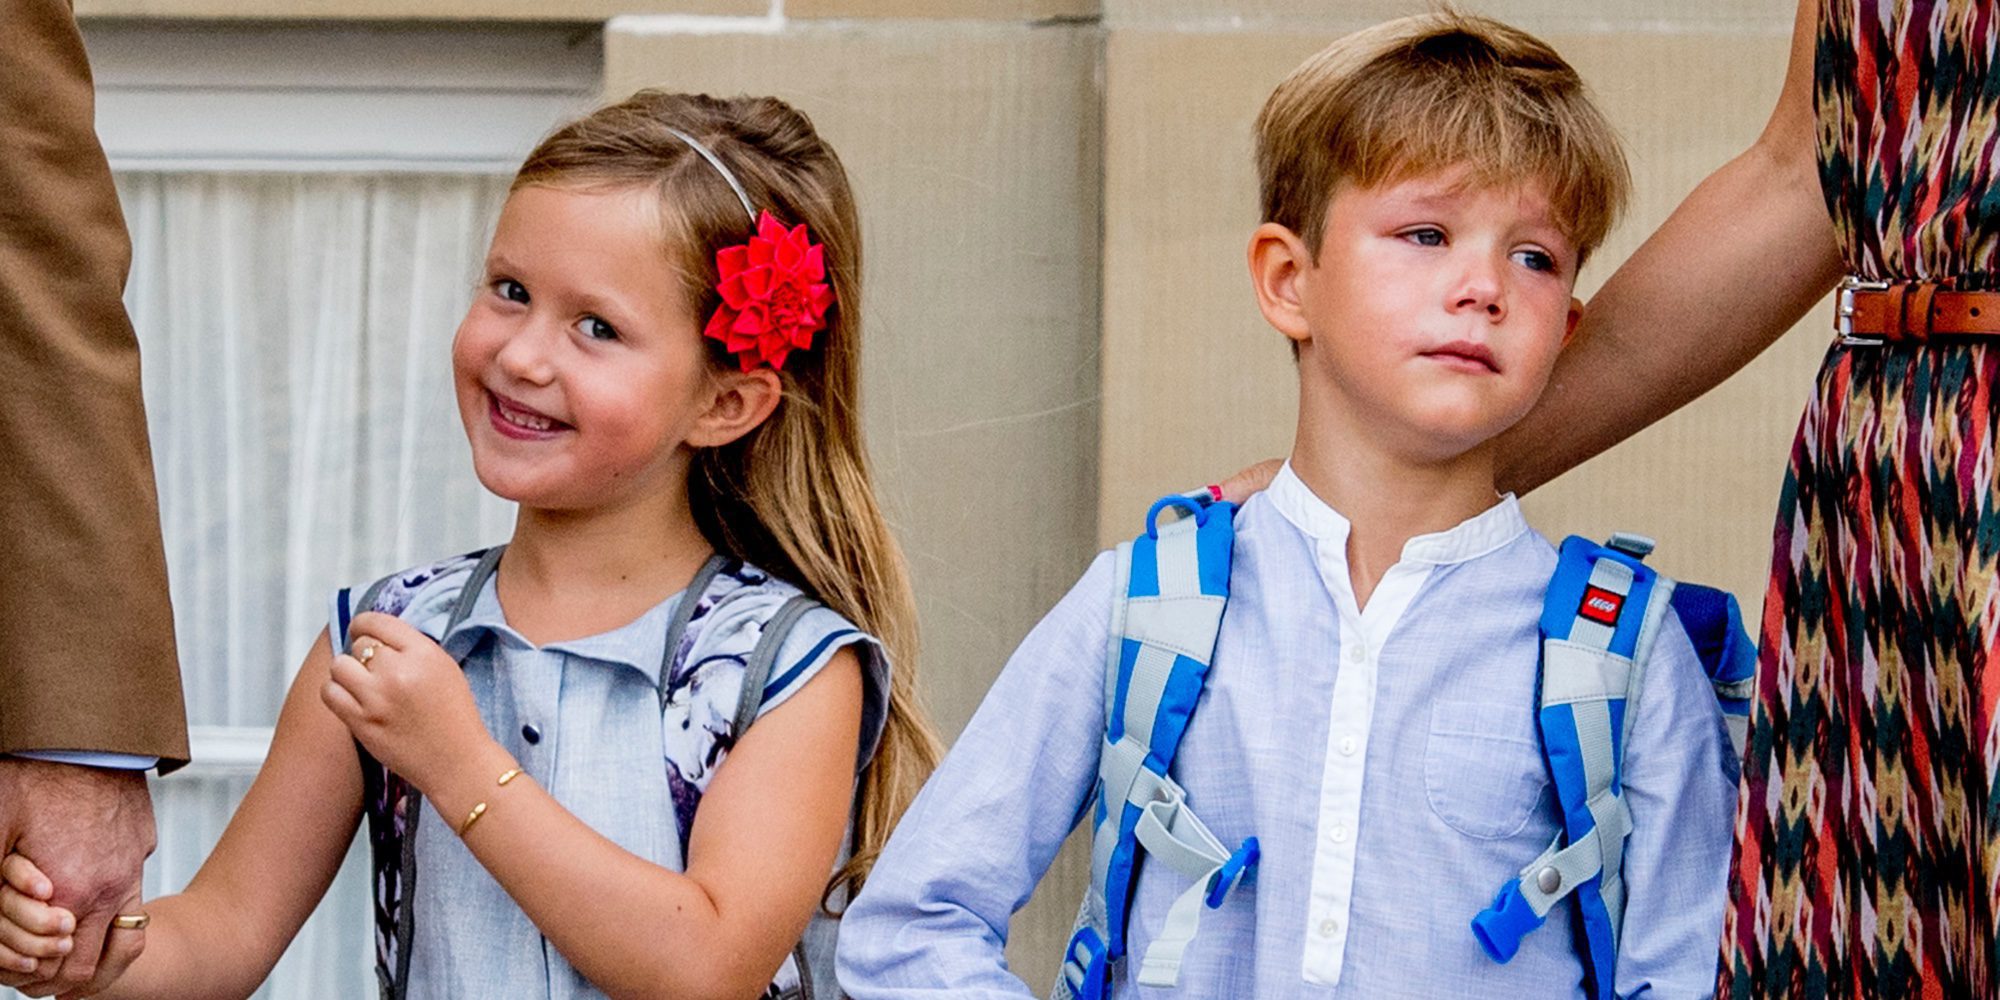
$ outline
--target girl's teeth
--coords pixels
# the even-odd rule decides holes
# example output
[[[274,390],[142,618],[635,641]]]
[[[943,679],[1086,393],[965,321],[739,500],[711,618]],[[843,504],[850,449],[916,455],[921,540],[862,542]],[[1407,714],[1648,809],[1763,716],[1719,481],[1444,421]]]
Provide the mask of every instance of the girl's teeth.
[[[542,431],[551,429],[552,421],[546,418],[531,416],[526,414],[509,412],[503,406],[502,415],[508,422],[527,429]]]

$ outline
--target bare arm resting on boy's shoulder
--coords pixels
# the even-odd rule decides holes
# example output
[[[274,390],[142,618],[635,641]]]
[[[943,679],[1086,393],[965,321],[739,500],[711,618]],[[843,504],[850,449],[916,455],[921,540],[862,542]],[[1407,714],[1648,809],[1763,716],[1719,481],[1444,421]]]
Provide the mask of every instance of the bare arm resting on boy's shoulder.
[[[1725,905],[1738,775],[1736,759],[1706,675],[1678,621],[1670,614],[1644,671],[1623,769],[1624,795],[1634,823],[1622,865],[1628,893],[1614,990],[1625,998],[1703,997],[1712,994]]]
[[[1705,179],[1588,302],[1573,345],[1559,359],[1544,396],[1527,417],[1502,437],[1501,488],[1526,493],[1701,396],[1739,370],[1791,328],[1838,281],[1843,268],[1817,170],[1812,77],[1819,0],[1800,0],[1783,92],[1764,131],[1751,147]]]
[[[933,997],[959,1000],[1040,995],[1007,970],[1004,952],[1008,920],[1028,899],[1074,826],[1095,779],[1104,718],[1103,687],[1112,581],[1111,558],[1101,555],[1084,577],[1023,641],[942,765],[905,815],[861,893],[846,912],[838,944],[841,988],[856,1000]]]

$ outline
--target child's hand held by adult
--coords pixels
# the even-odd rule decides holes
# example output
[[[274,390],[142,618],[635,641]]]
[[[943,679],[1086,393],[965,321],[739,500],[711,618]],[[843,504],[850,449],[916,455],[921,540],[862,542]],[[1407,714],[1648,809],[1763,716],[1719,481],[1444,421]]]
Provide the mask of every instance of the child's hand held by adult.
[[[46,962],[49,973],[74,946],[73,938],[76,922],[70,911],[50,903],[55,888],[38,868],[22,855],[10,854],[0,861],[0,967],[14,972],[34,972]]]

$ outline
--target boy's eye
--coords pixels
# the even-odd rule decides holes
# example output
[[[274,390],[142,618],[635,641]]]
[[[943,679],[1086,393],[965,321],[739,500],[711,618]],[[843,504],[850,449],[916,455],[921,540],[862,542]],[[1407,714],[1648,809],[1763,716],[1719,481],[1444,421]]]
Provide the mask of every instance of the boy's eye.
[[[1514,257],[1516,261],[1532,270],[1547,272],[1552,272],[1558,269],[1557,261],[1551,255],[1542,251],[1530,249],[1515,251]]]
[[[1407,231],[1403,234],[1404,238],[1423,246],[1442,246],[1445,238],[1443,231],[1431,226]]]
[[[518,282],[511,279],[502,278],[495,281],[492,286],[496,294],[509,301],[526,304],[529,300],[529,295],[524,286]]]
[[[595,316],[587,316],[578,322],[578,328],[586,337],[599,340],[613,340],[618,339],[619,334],[610,324]]]

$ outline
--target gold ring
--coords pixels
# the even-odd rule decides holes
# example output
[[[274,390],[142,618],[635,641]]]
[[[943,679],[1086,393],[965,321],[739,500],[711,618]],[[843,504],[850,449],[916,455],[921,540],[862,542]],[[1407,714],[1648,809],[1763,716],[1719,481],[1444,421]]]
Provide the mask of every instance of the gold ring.
[[[149,925],[151,917],[147,914],[123,914],[115,916],[110,924],[115,928],[126,930],[143,930]]]
[[[369,663],[379,648],[377,644],[370,644],[363,647],[356,655],[358,662],[365,666]]]

